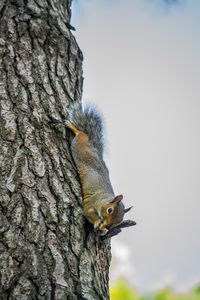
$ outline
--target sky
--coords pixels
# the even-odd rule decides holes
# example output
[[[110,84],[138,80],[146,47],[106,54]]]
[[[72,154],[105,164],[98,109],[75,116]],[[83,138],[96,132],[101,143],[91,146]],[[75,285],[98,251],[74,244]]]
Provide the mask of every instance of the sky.
[[[168,285],[179,291],[186,291],[200,280],[200,143],[200,0],[187,0],[168,6],[167,1],[155,0],[78,0],[73,2],[72,13],[72,25],[76,27],[75,36],[84,56],[83,70],[84,77],[83,100],[98,105],[105,117],[106,150],[105,158],[110,170],[111,179],[116,194],[123,194],[125,206],[134,206],[127,216],[138,223],[135,227],[126,229],[119,235],[112,239],[112,251],[115,258],[111,272],[113,281],[120,272],[127,277],[132,285],[143,291],[150,291]]]

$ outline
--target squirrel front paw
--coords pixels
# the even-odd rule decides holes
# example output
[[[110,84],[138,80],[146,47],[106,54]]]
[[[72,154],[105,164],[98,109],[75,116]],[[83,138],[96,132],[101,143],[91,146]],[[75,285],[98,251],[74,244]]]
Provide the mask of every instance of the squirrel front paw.
[[[100,235],[102,236],[107,234],[108,230],[105,226],[104,222],[103,222],[100,220],[99,220],[95,222],[94,227],[94,231]]]
[[[100,219],[99,221],[98,219],[96,222],[95,220],[94,227],[94,231],[97,232],[99,231],[99,227],[101,223]]]
[[[103,228],[105,229],[99,231],[99,233],[102,237],[103,236],[107,234],[109,230],[107,228]]]

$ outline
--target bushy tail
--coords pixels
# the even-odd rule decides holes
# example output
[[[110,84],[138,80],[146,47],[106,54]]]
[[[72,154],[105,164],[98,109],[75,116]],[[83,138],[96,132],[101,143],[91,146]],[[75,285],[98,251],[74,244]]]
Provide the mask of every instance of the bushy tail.
[[[84,132],[88,135],[89,139],[93,146],[97,149],[98,152],[102,157],[103,153],[103,147],[104,143],[103,138],[103,122],[101,114],[94,106],[87,104],[86,105],[79,102],[75,102],[77,103],[72,104],[69,109],[69,121],[78,129]]]

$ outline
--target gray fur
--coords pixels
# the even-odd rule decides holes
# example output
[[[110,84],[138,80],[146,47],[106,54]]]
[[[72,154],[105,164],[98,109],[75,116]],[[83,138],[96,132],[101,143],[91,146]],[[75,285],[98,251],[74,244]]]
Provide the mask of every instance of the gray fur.
[[[101,157],[103,156],[103,147],[104,143],[103,136],[103,125],[102,116],[100,112],[94,106],[90,105],[83,105],[80,102],[76,102],[70,106],[69,112],[69,116],[68,120],[78,129],[84,132],[88,135],[90,141]]]
[[[111,231],[114,225],[121,224],[125,212],[128,212],[131,208],[125,209],[123,204],[121,195],[116,197],[115,196],[110,180],[108,170],[103,159],[103,127],[101,114],[99,113],[97,109],[90,105],[83,106],[80,102],[71,105],[69,111],[69,116],[65,123],[68,128],[70,128],[75,135],[71,143],[72,156],[80,176],[83,196],[83,212],[88,221],[94,225],[95,230],[100,230],[101,235],[106,234],[109,228]],[[112,218],[108,217],[107,206],[112,204],[114,208],[115,206]],[[89,141],[79,134],[76,129],[85,133],[89,137]],[[121,228],[116,229],[112,234],[114,235],[120,232]]]

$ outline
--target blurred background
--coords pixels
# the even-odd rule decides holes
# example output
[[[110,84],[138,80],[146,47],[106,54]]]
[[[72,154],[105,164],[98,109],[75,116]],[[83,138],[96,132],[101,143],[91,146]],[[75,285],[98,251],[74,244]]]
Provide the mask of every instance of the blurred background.
[[[138,222],[135,227],[126,229],[118,236],[112,239],[113,260],[111,270],[111,286],[116,287],[116,283],[134,288],[141,294],[148,294],[169,287],[173,289],[174,293],[186,295],[192,289],[198,292],[197,286],[200,282],[200,164],[200,0],[177,1],[163,0],[74,0],[72,10],[72,25],[76,27],[75,36],[84,55],[84,82],[83,97],[84,101],[97,104],[105,116],[106,152],[105,158],[110,171],[111,178],[116,194],[123,194],[125,206],[134,205],[127,217]],[[162,294],[160,300],[167,299]],[[192,299],[200,299],[200,293],[197,297]]]

